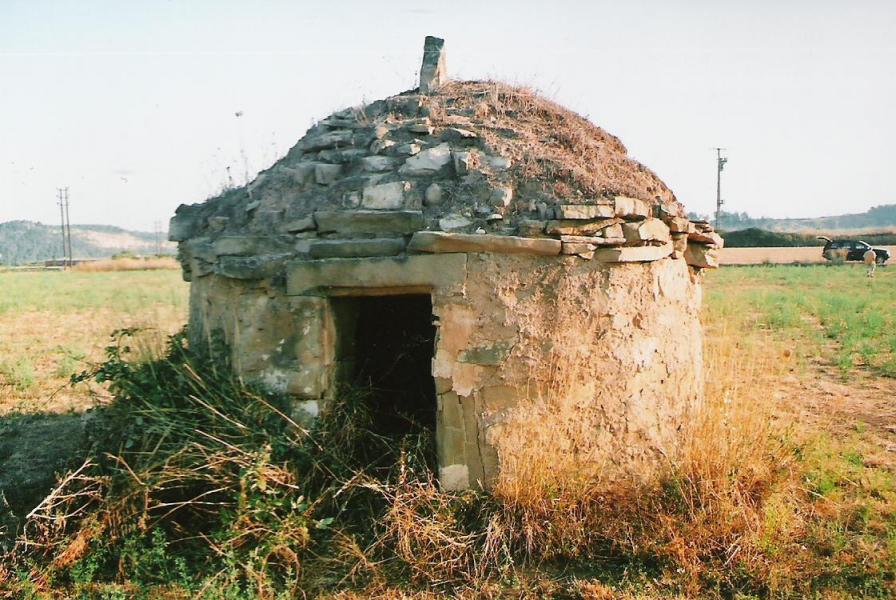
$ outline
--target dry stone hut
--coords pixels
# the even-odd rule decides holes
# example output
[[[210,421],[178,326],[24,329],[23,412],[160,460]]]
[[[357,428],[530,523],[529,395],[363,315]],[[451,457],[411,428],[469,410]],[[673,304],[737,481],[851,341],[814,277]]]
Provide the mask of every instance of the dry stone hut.
[[[283,158],[248,184],[200,204],[179,207],[170,224],[170,239],[177,241],[185,279],[191,282],[189,337],[198,346],[219,335],[226,342],[238,373],[295,399],[295,413],[310,419],[339,397],[340,384],[362,381],[381,391],[369,397],[386,428],[410,422],[434,429],[440,482],[448,489],[494,485],[498,477],[516,477],[540,461],[559,472],[565,464],[615,477],[644,474],[674,452],[689,412],[701,399],[700,269],[715,266],[714,250],[722,241],[705,222],[690,222],[672,192],[650,170],[629,157],[621,141],[584,119],[528,91],[493,82],[453,82],[446,78],[443,41],[427,37],[419,89],[337,112],[316,124]]]

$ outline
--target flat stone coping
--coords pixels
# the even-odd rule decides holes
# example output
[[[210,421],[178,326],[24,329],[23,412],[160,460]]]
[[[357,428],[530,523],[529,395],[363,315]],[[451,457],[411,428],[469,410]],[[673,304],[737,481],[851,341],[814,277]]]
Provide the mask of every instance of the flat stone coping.
[[[514,254],[529,254],[550,256],[559,255],[562,248],[562,242],[556,239],[509,236],[485,234],[467,234],[424,231],[417,231],[412,237],[407,250],[412,253],[491,253]]]
[[[436,289],[449,294],[461,294],[465,283],[467,256],[462,253],[449,256],[422,255],[397,257],[341,258],[329,258],[317,260],[294,260],[286,267],[287,295],[381,295],[426,292]]]

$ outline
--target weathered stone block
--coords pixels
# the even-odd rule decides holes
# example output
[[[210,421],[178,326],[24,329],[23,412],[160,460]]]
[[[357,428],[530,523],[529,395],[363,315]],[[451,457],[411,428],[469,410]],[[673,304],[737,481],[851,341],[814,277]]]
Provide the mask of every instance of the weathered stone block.
[[[298,398],[317,399],[321,398],[327,390],[328,384],[328,380],[326,370],[315,365],[310,367],[302,366],[297,370],[288,373],[285,392]]]
[[[447,129],[443,135],[443,139],[448,139],[454,141],[469,141],[477,139],[478,135],[472,131],[461,128],[453,127]]]
[[[371,144],[369,149],[371,153],[378,154],[388,149],[397,145],[395,141],[387,139],[375,139]]]
[[[292,236],[285,235],[279,236],[255,236],[223,236],[214,241],[212,245],[214,253],[218,256],[241,256],[271,253],[278,253],[290,250],[293,242]]]
[[[442,490],[447,491],[460,491],[469,489],[470,485],[470,481],[469,468],[464,464],[452,464],[439,467],[439,483]]]
[[[421,231],[414,234],[408,247],[410,252],[439,253],[496,253],[550,255],[558,255],[561,250],[561,244],[559,240],[483,234],[467,234]]]
[[[365,187],[362,195],[361,204],[364,208],[389,210],[402,208],[404,204],[404,200],[405,192],[411,188],[409,182],[391,182]]]
[[[462,215],[450,214],[438,220],[439,228],[443,231],[451,231],[465,228],[471,225],[472,221]]]
[[[421,94],[428,94],[434,92],[447,81],[447,76],[446,57],[443,39],[431,36],[425,38],[423,58],[420,71],[420,84],[419,89]]]
[[[598,235],[609,240],[614,240],[615,242],[622,243],[625,241],[624,236],[624,232],[620,223],[614,223],[596,233]]]
[[[476,364],[489,366],[500,365],[507,359],[513,346],[513,342],[505,341],[497,341],[490,344],[469,348],[459,353],[458,358],[459,362]]]
[[[208,218],[207,222],[208,224],[208,230],[212,233],[218,233],[224,230],[229,222],[230,221],[229,217],[221,216],[213,216]]]
[[[555,208],[555,213],[558,219],[569,220],[589,220],[615,217],[614,207],[612,201],[597,201],[593,204],[584,204],[580,205],[566,204],[560,205]]]
[[[425,117],[410,122],[406,125],[406,129],[410,132],[425,135],[431,135],[434,131],[429,118]]]
[[[672,233],[672,240],[674,249],[672,255],[673,258],[682,258],[687,248],[688,242],[688,237],[687,233]]]
[[[439,424],[442,425],[459,429],[463,429],[463,414],[460,400],[457,394],[452,391],[447,391],[438,395],[437,400],[437,415]]]
[[[278,228],[278,230],[283,233],[298,233],[315,230],[316,226],[313,217],[309,216],[282,223]]]
[[[342,258],[384,256],[394,256],[404,252],[405,242],[403,238],[376,238],[374,239],[339,240],[316,240],[311,243],[309,250],[310,256],[314,258]]]
[[[341,146],[351,145],[353,138],[353,131],[349,130],[336,130],[309,137],[304,138],[301,143],[302,150],[307,152],[312,151],[316,151]]]
[[[670,240],[670,232],[668,227],[661,219],[649,218],[642,221],[628,222],[622,225],[623,234],[627,243],[637,245],[649,242],[657,242],[664,243]]]
[[[472,169],[474,162],[473,154],[468,151],[457,151],[452,153],[455,172],[459,176],[465,175]]]
[[[344,235],[363,234],[408,234],[422,229],[426,226],[422,211],[401,210],[396,211],[358,210],[356,211],[318,211],[314,213],[314,219],[320,232],[333,232]]]
[[[451,152],[450,147],[446,142],[435,147],[421,151],[414,155],[408,158],[399,170],[399,173],[417,176],[433,174],[448,164],[451,160]]]
[[[701,268],[719,268],[718,254],[717,249],[707,245],[695,243],[688,243],[684,255],[685,261],[691,266]]]
[[[563,242],[561,253],[565,255],[579,255],[589,259],[593,257],[593,252],[598,247],[594,244],[583,242]]]
[[[287,266],[287,294],[294,295],[314,293],[323,288],[333,295],[352,294],[362,295],[367,291],[382,293],[389,290],[404,291],[425,291],[436,289],[448,295],[462,292],[466,273],[466,256],[461,254],[450,256],[413,256],[397,258],[327,259],[308,261],[294,261]]]
[[[465,460],[465,437],[463,429],[459,428],[442,425],[438,429],[436,436],[437,448],[437,452],[439,464],[462,464]]]
[[[214,271],[219,275],[233,279],[251,280],[271,278],[282,273],[287,261],[294,256],[290,253],[283,254],[250,256],[224,256],[220,257]]]
[[[176,210],[174,216],[169,220],[168,240],[178,242],[186,240],[197,234],[200,226],[199,217],[199,207],[196,205],[185,205],[181,204]]]
[[[179,246],[179,251],[184,254],[187,258],[195,258],[208,263],[214,263],[217,257],[214,247],[209,238],[205,237],[195,237],[182,242]]]
[[[437,183],[432,183],[426,188],[424,196],[424,204],[427,206],[437,206],[442,203],[443,195],[443,191],[441,186]]]
[[[568,219],[560,220],[551,220],[546,222],[545,232],[550,235],[567,235],[592,236],[605,229],[621,224],[622,219],[598,219],[590,221],[584,221]],[[618,230],[618,236],[623,237],[621,226]],[[608,237],[617,237],[616,235]]]
[[[185,279],[185,281],[189,281],[195,278],[199,278],[214,273],[215,264],[196,258],[189,259],[189,270],[184,270],[184,276],[188,275],[191,279]]]
[[[218,238],[212,245],[217,256],[224,256],[233,255],[237,256],[255,253],[258,246],[258,239],[252,236],[238,235],[228,235]]]
[[[545,232],[546,221],[527,219],[523,219],[518,222],[518,229],[519,235],[524,237],[537,236],[543,236]]]
[[[497,386],[491,386],[483,388],[480,393],[484,407],[487,411],[493,412],[503,410],[514,407],[525,394],[510,386],[502,385]]]
[[[679,217],[669,216],[664,219],[672,233],[688,233],[690,226],[690,221],[685,217]]]
[[[688,234],[689,241],[704,244],[708,244],[718,248],[724,247],[724,239],[718,234],[712,231],[703,232],[699,231]]]
[[[600,262],[612,263],[629,262],[650,262],[662,259],[670,255],[673,250],[672,242],[668,242],[660,246],[646,246],[624,247],[602,248],[595,251],[594,258]]]
[[[485,476],[482,463],[482,447],[479,435],[479,424],[481,409],[481,404],[472,396],[462,396],[461,400],[464,419],[465,441],[466,445],[465,452],[465,462],[469,470],[470,483],[477,482],[484,482]]]
[[[294,166],[291,173],[293,181],[299,185],[303,185],[313,180],[315,163],[313,162],[303,162]]]
[[[321,163],[315,165],[315,171],[314,171],[316,183],[323,185],[330,185],[338,179],[342,171],[342,165],[336,164],[327,164]]]
[[[418,154],[421,150],[421,145],[416,142],[412,142],[399,145],[395,147],[395,152],[400,155],[408,156],[412,156]]]
[[[364,170],[370,172],[380,172],[393,170],[395,166],[395,159],[385,156],[368,156],[361,159],[361,165]]]
[[[652,212],[650,203],[640,199],[621,196],[614,196],[614,211],[616,217],[627,219],[638,218],[645,218],[651,216]]]
[[[513,198],[513,188],[506,186],[502,186],[492,190],[490,200],[492,206],[501,208],[509,206]]]

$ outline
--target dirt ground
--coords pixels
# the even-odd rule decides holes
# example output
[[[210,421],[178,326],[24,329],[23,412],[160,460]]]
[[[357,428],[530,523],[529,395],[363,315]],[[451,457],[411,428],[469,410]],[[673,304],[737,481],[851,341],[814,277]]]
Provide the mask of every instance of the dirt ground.
[[[819,360],[813,360],[804,372],[792,371],[781,379],[776,393],[777,399],[783,406],[797,414],[801,422],[818,424],[818,429],[846,439],[860,433],[863,440],[872,444],[878,452],[874,458],[876,464],[896,470],[896,379],[880,376],[863,369],[855,369],[846,380],[839,370]]]
[[[776,247],[774,248],[723,248],[720,252],[720,264],[725,265],[788,264],[796,263],[811,264],[826,263],[821,254],[822,247]],[[882,246],[890,251],[891,255],[896,257],[896,246]]]

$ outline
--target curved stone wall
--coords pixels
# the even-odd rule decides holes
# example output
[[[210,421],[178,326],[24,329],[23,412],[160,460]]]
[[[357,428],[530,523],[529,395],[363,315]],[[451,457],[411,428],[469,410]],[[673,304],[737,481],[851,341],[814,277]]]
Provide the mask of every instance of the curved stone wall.
[[[315,416],[322,402],[332,401],[338,362],[336,353],[337,335],[331,297],[430,293],[437,332],[432,369],[438,400],[436,437],[442,485],[453,490],[475,485],[494,486],[497,477],[524,477],[542,461],[559,476],[641,477],[674,453],[689,415],[702,396],[702,337],[699,319],[701,275],[683,260],[667,258],[647,262],[607,263],[577,257],[457,252],[381,258],[296,261],[287,268],[285,279],[243,281],[212,275],[192,282],[191,335],[196,344],[218,332],[231,349],[236,370],[274,390],[294,395],[298,414]]]

